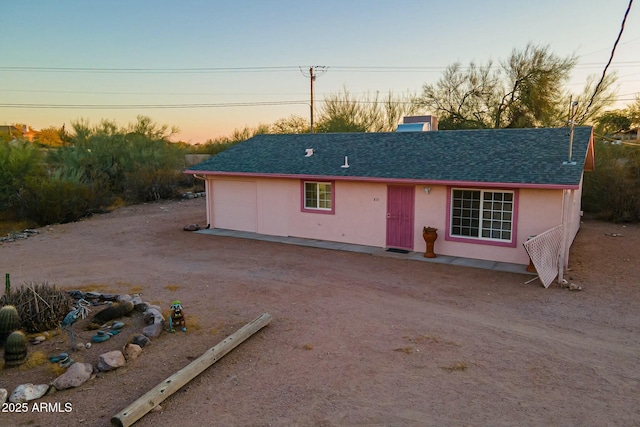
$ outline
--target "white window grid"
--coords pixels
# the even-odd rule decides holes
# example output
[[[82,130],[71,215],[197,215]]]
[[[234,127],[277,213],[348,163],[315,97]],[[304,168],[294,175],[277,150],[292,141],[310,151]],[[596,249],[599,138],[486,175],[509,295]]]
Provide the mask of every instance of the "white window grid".
[[[466,189],[452,189],[451,221],[450,234],[456,236],[480,239],[484,240],[511,241],[512,239],[514,193],[510,191],[501,191]]]
[[[331,211],[332,207],[332,184],[325,182],[305,182],[305,209],[314,209]]]

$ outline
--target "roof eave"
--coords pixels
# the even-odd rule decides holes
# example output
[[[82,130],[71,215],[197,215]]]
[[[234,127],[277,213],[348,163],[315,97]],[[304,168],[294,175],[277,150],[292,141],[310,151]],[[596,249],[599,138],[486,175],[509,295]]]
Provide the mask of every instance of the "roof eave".
[[[240,172],[204,171],[194,170],[184,170],[185,174],[199,175],[203,177],[243,177],[266,178],[279,178],[309,180],[368,182],[401,184],[414,185],[433,185],[456,186],[472,187],[495,188],[517,188],[540,189],[579,189],[579,184],[552,184],[530,183],[489,182],[475,181],[447,180],[419,179],[397,178],[339,176],[317,175],[256,173]]]

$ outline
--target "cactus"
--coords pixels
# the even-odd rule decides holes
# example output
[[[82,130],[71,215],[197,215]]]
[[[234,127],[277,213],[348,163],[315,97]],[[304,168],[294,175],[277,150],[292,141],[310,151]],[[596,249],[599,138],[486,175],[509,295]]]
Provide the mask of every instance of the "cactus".
[[[4,353],[5,367],[9,367],[18,366],[25,362],[27,357],[26,336],[22,331],[16,331],[11,333],[7,339],[5,345]]]
[[[12,305],[6,305],[0,309],[0,345],[4,345],[7,338],[12,332],[20,328],[20,319],[16,308]]]

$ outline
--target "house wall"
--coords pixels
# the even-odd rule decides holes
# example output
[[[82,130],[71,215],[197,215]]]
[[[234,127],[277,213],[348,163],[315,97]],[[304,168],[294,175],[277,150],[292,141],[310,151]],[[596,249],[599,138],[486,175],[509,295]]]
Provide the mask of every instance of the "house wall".
[[[270,235],[289,236],[383,247],[386,243],[387,184],[381,183],[334,181],[335,214],[301,212],[300,180],[267,178],[251,179],[229,178],[207,179],[207,218],[212,228],[226,228],[249,231]],[[414,251],[422,252],[426,249],[422,235],[422,226],[437,227],[439,237],[435,244],[436,254],[523,264],[528,264],[529,260],[522,244],[529,236],[538,234],[562,223],[563,190],[519,189],[516,244],[514,248],[446,240],[448,186],[431,186],[428,195],[423,184],[415,187],[415,212]],[[579,215],[579,195],[577,195],[577,213]],[[579,217],[572,226],[579,227]],[[255,215],[247,211],[254,210]]]
[[[422,235],[422,226],[428,226],[437,228],[439,237],[435,244],[435,250],[436,254],[522,264],[528,264],[529,259],[523,245],[529,236],[535,235],[561,224],[562,220],[562,207],[563,191],[557,190],[520,189],[518,197],[518,209],[516,229],[516,243],[514,247],[504,247],[481,243],[470,243],[447,240],[446,233],[448,220],[446,207],[447,201],[448,187],[442,186],[431,186],[430,194],[426,194],[423,190],[425,186],[417,186],[416,197],[416,223],[414,241],[416,242],[414,250],[419,251],[425,251],[425,245]]]

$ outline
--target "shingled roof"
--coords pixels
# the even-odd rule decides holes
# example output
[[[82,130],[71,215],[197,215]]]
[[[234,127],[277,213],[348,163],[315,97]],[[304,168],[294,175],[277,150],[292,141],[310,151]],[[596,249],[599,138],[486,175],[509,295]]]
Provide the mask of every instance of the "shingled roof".
[[[380,181],[439,183],[448,184],[463,183],[500,184],[512,186],[578,188],[586,163],[592,163],[592,127],[575,127],[572,160],[576,164],[567,164],[569,152],[569,128],[502,129],[389,133],[350,133],[285,135],[279,134],[258,135],[190,168],[184,172],[208,175],[239,175]],[[313,149],[313,155],[306,157],[307,149]],[[347,156],[349,168],[343,167]]]

